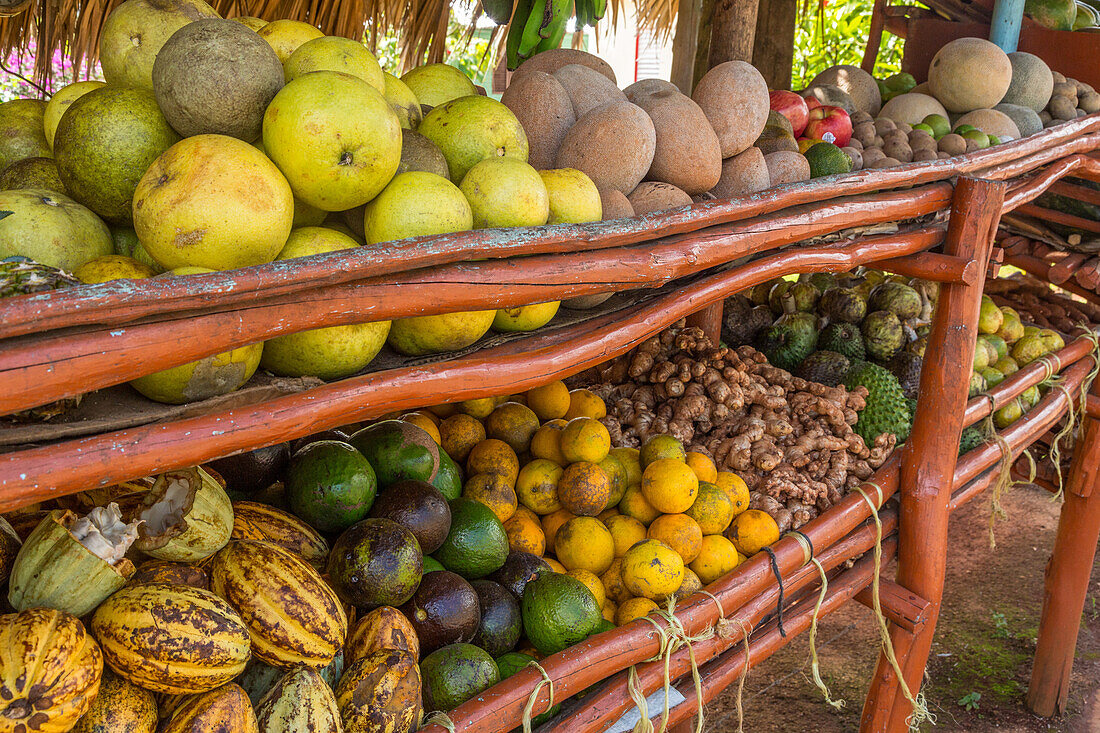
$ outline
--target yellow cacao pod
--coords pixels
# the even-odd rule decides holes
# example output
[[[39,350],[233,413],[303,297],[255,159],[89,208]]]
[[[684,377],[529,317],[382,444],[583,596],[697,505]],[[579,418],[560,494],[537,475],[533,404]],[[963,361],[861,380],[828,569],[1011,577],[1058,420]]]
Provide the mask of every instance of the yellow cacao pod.
[[[258,659],[274,666],[289,667],[300,664],[313,668],[325,667],[344,643],[347,630],[346,615],[336,595],[314,568],[296,555],[270,543],[250,540],[233,541],[214,556],[208,568],[212,591],[228,601],[239,612],[252,638],[252,652]]]
[[[367,655],[347,668],[335,690],[337,705],[344,723],[345,733],[406,733],[418,727],[423,712],[421,678],[416,658],[406,652],[394,650],[381,650]]]
[[[162,724],[158,733],[213,733],[221,731],[236,733],[258,733],[257,720],[249,698],[241,687],[233,683],[229,683],[210,691],[192,696],[182,702]]]
[[[74,615],[54,609],[35,608],[0,617],[0,733],[66,733],[91,706],[98,690],[103,669],[103,659],[99,647]]]
[[[101,644],[106,661],[113,670],[138,686],[157,692],[172,694],[201,693],[225,684],[242,672],[249,657],[250,643],[248,632],[239,614],[225,600],[210,592],[188,586],[152,583],[128,586],[117,592],[101,604],[93,616],[91,624],[92,632]]]
[[[317,671],[304,667],[298,667],[281,677],[275,685],[260,701],[255,710],[260,728],[265,733],[342,733],[341,719],[333,692]]]
[[[88,711],[77,723],[71,733],[155,733],[158,721],[157,708],[153,693],[138,687],[114,673],[109,668],[104,670],[96,700]]]
[[[329,546],[325,539],[313,528],[294,515],[266,504],[248,501],[235,501],[232,506],[234,515],[231,539],[241,539],[266,541],[299,555],[309,563],[319,569],[323,568],[329,552]]]
[[[420,654],[419,643],[415,630],[409,621],[400,610],[389,606],[382,606],[373,610],[357,621],[350,632],[345,647],[345,664],[350,667],[357,660],[373,652],[386,649],[404,651],[418,659]]]

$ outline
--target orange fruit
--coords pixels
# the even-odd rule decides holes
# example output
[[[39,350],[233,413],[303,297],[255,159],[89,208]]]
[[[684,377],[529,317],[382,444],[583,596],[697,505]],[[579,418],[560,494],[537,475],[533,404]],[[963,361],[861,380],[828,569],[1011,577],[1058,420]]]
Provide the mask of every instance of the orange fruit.
[[[517,500],[515,491],[505,477],[495,474],[475,474],[467,480],[463,489],[462,496],[479,502],[490,508],[495,515],[502,523],[507,521],[515,514],[517,506]]]
[[[539,515],[550,514],[562,508],[557,496],[557,488],[564,470],[555,463],[549,460],[538,458],[525,465],[520,471],[516,483],[516,491],[519,502]]]
[[[617,605],[609,599],[605,599],[604,603],[601,610],[602,616],[604,619],[611,623],[615,623],[615,616],[617,609]]]
[[[614,544],[611,534],[603,524],[595,517],[579,516],[565,522],[557,531],[554,542],[555,554],[559,562],[568,570],[583,569],[599,575],[607,570],[614,559]]]
[[[487,437],[501,440],[509,445],[517,455],[528,451],[533,436],[540,426],[538,417],[526,406],[513,402],[506,402],[495,408],[485,421]]]
[[[717,469],[713,460],[708,456],[702,453],[694,451],[686,452],[685,461],[696,475],[700,482],[706,481],[712,483],[717,480]]]
[[[625,515],[616,515],[603,520],[608,529],[611,533],[615,544],[615,554],[617,558],[622,557],[630,547],[646,538],[646,527],[636,519]]]
[[[626,490],[617,507],[622,514],[633,518],[645,525],[649,524],[657,518],[662,513],[653,507],[643,493],[640,485],[633,485]]]
[[[750,501],[749,490],[744,480],[734,473],[730,472],[719,472],[714,483],[728,495],[733,506],[735,516],[746,510]]]
[[[538,520],[530,512],[522,513],[517,511],[510,519],[503,523],[504,528],[508,538],[510,550],[528,552],[541,557],[545,552],[545,536]]]
[[[614,507],[610,507],[601,512],[597,516],[597,518],[606,523],[606,520],[611,517],[620,515],[620,512]]]
[[[642,469],[646,468],[649,464],[661,459],[674,459],[680,462],[686,462],[686,453],[681,442],[670,435],[662,434],[650,438],[642,447],[639,453],[639,459]]]
[[[458,405],[451,403],[447,403],[428,407],[427,410],[441,419],[444,419],[458,413]]]
[[[626,472],[626,480],[625,482],[627,487],[641,483],[642,470],[639,457],[640,453],[638,449],[626,447],[611,448],[610,454],[620,461]]]
[[[564,417],[568,411],[570,404],[570,393],[563,381],[555,381],[548,384],[529,390],[526,394],[527,404],[542,421]]]
[[[564,416],[568,421],[578,417],[586,417],[597,419],[605,417],[607,413],[606,406],[602,399],[587,389],[574,389],[569,392],[570,400],[569,408]]]
[[[460,412],[467,414],[481,420],[485,420],[496,406],[497,403],[494,397],[484,397],[471,400],[467,400],[460,403],[458,408]]]
[[[509,445],[500,440],[491,438],[482,441],[473,447],[466,460],[466,469],[467,475],[474,475],[483,473],[499,475],[507,478],[510,484],[514,487],[519,471],[519,462],[516,454]]]
[[[620,604],[616,612],[615,622],[617,626],[622,626],[647,615],[659,607],[653,600],[646,598],[636,597],[628,600]]]
[[[681,600],[689,597],[703,588],[703,583],[697,574],[689,567],[685,567],[684,572],[684,578],[675,595]]]
[[[701,481],[696,499],[692,505],[685,513],[698,523],[704,535],[713,534],[721,534],[727,529],[735,514],[729,495],[713,483]]]
[[[647,539],[632,546],[622,558],[621,576],[626,589],[635,595],[659,601],[665,599],[679,588],[683,580],[685,566],[682,558],[675,550],[659,540]]]
[[[559,562],[555,559],[550,557],[544,557],[543,559],[549,566],[553,572],[561,574],[565,574],[567,571],[565,567]]]
[[[482,423],[474,417],[464,414],[456,414],[444,419],[439,426],[440,444],[448,454],[455,462],[460,464],[466,461],[472,449],[486,438],[486,432]]]
[[[575,514],[594,517],[606,508],[610,492],[610,482],[605,472],[595,463],[582,462],[571,464],[564,470],[557,489],[557,496],[561,506]]]
[[[532,437],[529,451],[532,456],[552,461],[560,466],[564,466],[569,463],[561,453],[560,442],[561,426],[548,423],[538,429]]]
[[[522,504],[518,504],[517,507],[516,512],[513,516],[519,515],[524,516],[539,524],[541,531],[541,520],[540,516]]]
[[[606,427],[597,420],[586,417],[580,417],[570,420],[560,434],[560,446],[562,454],[569,463],[585,461],[593,463],[598,463],[608,455],[611,446],[609,433]]]
[[[622,581],[621,573],[622,559],[617,557],[612,562],[606,571],[600,576],[601,582],[605,589],[606,594],[608,598],[613,600],[617,603],[622,603],[633,596],[626,588]]]
[[[575,515],[564,508],[540,518],[546,541],[546,546],[549,551],[554,549],[557,531],[567,521],[575,517]]]
[[[597,575],[587,570],[581,569],[569,570],[566,574],[582,582],[592,593],[596,600],[598,606],[602,607],[607,599],[606,592],[600,579]]]
[[[622,465],[618,458],[609,454],[602,460],[597,463],[607,476],[610,482],[610,491],[607,506],[612,507],[616,506],[621,499],[627,487],[626,481],[627,477],[626,470]]]
[[[699,482],[693,471],[683,462],[670,458],[661,458],[649,463],[644,470],[641,485],[642,492],[653,507],[663,513],[673,514],[685,512],[693,504],[698,493]]]
[[[780,536],[777,524],[773,518],[763,510],[749,509],[736,516],[731,525],[728,534],[733,544],[740,553],[747,557],[753,555],[764,547],[772,544],[778,540]]]
[[[685,565],[694,560],[700,553],[703,534],[699,524],[693,519],[685,514],[663,514],[648,526],[647,538],[659,540],[673,549],[680,555]]]
[[[690,569],[695,572],[704,586],[711,584],[719,578],[736,568],[740,561],[738,553],[732,542],[720,535],[708,535],[703,538],[700,553],[690,565]]]
[[[399,420],[418,426],[430,435],[437,444],[441,443],[441,439],[437,419],[429,413],[425,411],[408,413],[400,416]]]

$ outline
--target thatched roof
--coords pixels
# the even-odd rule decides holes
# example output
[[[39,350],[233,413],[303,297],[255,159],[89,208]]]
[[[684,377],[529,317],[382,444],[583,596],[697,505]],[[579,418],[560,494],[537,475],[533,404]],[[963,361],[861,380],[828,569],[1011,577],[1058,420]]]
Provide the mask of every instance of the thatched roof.
[[[252,16],[268,20],[287,18],[311,23],[329,35],[366,39],[370,46],[383,35],[396,34],[400,40],[403,62],[407,67],[426,56],[429,61],[442,61],[451,4],[450,0],[207,0],[224,17]],[[78,72],[96,64],[100,30],[106,17],[122,0],[33,0],[31,9],[14,16],[0,18],[0,50],[5,58],[14,51],[36,48],[35,80],[40,84],[57,79],[57,71],[50,68],[50,60],[58,50],[72,61]],[[643,25],[670,33],[674,25],[676,0],[642,0],[641,5],[652,3],[661,9],[650,17],[643,11],[638,12]],[[606,21],[614,25],[625,16],[624,7],[630,0],[610,0]],[[475,0],[455,0],[467,4],[475,18],[480,15],[480,3]],[[497,33],[497,40],[503,40],[503,33]],[[1,15],[4,0],[0,0]]]

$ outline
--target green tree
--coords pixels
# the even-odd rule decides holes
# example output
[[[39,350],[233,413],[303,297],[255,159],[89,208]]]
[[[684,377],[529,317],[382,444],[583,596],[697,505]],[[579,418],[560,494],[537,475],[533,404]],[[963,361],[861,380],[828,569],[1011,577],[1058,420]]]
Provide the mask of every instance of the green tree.
[[[792,85],[794,89],[804,88],[812,78],[825,69],[840,64],[860,65],[870,29],[873,0],[820,0],[820,5],[801,15],[796,29],[795,50],[792,71]],[[884,32],[874,74],[878,78],[884,78],[900,70],[904,40]]]

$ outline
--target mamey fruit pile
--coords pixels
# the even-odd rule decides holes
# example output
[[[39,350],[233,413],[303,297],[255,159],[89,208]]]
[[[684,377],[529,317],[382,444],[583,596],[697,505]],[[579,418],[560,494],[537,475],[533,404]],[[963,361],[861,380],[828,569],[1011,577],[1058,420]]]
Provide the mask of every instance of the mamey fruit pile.
[[[899,393],[893,400],[876,379],[864,379],[850,389],[809,381],[769,364],[763,354],[750,347],[715,347],[696,330],[675,327],[647,341],[626,356],[597,369],[598,384],[592,388],[610,404],[606,421],[616,443],[642,445],[668,430],[689,448],[712,458],[720,469],[735,471],[751,492],[749,506],[770,513],[782,530],[799,527],[838,501],[848,488],[869,477],[891,453],[897,441],[895,433],[882,430],[867,440],[858,433],[859,421],[869,420],[875,426],[908,425],[908,413]]]

